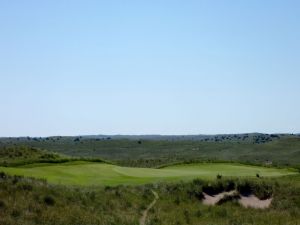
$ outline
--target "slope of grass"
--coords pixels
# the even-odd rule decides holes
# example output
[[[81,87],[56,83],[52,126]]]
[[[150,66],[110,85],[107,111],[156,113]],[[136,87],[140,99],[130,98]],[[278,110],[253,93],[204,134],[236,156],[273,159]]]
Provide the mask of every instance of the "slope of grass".
[[[6,167],[17,166],[24,166],[32,164],[36,164],[40,163],[42,165],[47,165],[46,163],[52,164],[56,164],[70,162],[84,161],[87,162],[100,162],[111,163],[100,158],[75,157],[72,157],[64,155],[51,152],[41,149],[33,147],[23,146],[16,146],[6,147],[0,146],[0,166]]]
[[[4,138],[0,139],[0,146],[22,145],[32,147],[44,149],[66,155],[80,157],[99,157],[109,160],[118,161],[124,166],[152,167],[173,162],[198,159],[201,160],[217,160],[234,161],[256,163],[272,163],[274,165],[300,165],[300,137],[296,136],[285,136],[273,138],[268,137],[257,142],[257,137],[251,136],[245,139],[238,136],[234,141],[226,139],[219,138],[214,141],[210,139],[208,141],[202,140],[149,140],[115,139],[101,139],[86,137],[56,137],[39,139],[35,138]]]
[[[252,224],[257,225],[296,225],[300,223],[300,190],[299,175],[295,176],[287,176],[279,178],[251,179],[233,179],[229,182],[233,182],[237,185],[247,183],[256,186],[259,190],[264,187],[271,190],[273,199],[270,208],[262,210],[260,209],[247,208],[241,207],[237,202],[227,202],[223,204],[215,206],[204,206],[199,199],[199,191],[201,192],[203,185],[207,185],[205,181],[197,180],[191,183],[183,183],[175,185],[164,184],[156,191],[161,197],[152,211],[149,215],[148,224],[163,225],[206,225],[210,224],[219,225],[248,225]],[[215,181],[215,184],[221,183],[226,183],[226,179],[222,181]],[[214,185],[214,180],[209,183]]]
[[[14,166],[19,165],[28,164],[36,162],[58,161],[62,159],[61,155],[51,152],[46,151],[38,148],[25,146],[21,145],[22,146],[0,146],[0,165],[3,166]]]
[[[83,188],[75,188],[63,186],[49,185],[43,181],[33,179],[17,177],[11,177],[1,174],[0,181],[0,224],[3,225],[115,225],[119,224],[126,225],[138,225],[139,213],[148,203],[148,198],[142,198],[143,188],[138,189],[126,188],[121,189],[117,187],[108,189],[103,187],[91,188],[87,187]]]
[[[256,134],[244,139],[245,135],[234,137],[221,137],[206,140],[168,139],[139,140],[135,139],[104,139],[85,137],[18,138],[0,138],[0,171],[5,171],[12,175],[23,175],[27,177],[11,176],[0,173],[0,224],[7,225],[23,224],[30,225],[74,225],[78,224],[93,225],[137,225],[142,212],[153,199],[151,189],[155,190],[160,197],[154,208],[149,211],[147,224],[164,225],[205,225],[209,224],[224,225],[245,224],[268,225],[293,225],[300,224],[300,174],[294,169],[284,169],[261,167],[235,163],[203,163],[166,166],[160,169],[138,168],[132,168],[103,163],[75,161],[82,157],[87,157],[98,162],[102,160],[91,157],[105,157],[106,159],[118,161],[123,165],[152,167],[182,161],[204,161],[217,160],[248,162],[252,164],[269,163],[288,166],[295,166],[300,165],[300,138],[295,136],[289,136],[271,137],[270,135],[255,137]],[[263,196],[271,191],[273,200],[270,208],[265,210],[244,208],[233,202],[229,202],[213,207],[201,204],[201,194],[205,187],[233,184],[237,185],[245,183],[252,184],[258,194]],[[214,180],[219,173],[223,178]],[[29,177],[44,178],[40,181]],[[59,163],[63,159],[68,163]],[[258,179],[255,174],[260,174]],[[58,153],[52,153],[47,150]]]
[[[204,163],[172,166],[159,169],[122,167],[114,165],[102,163],[80,162],[70,162],[72,163],[54,164],[33,164],[20,167],[0,167],[0,170],[13,175],[21,175],[47,179],[50,183],[74,185],[84,185],[88,186],[93,185],[109,185],[132,184],[142,184],[163,181],[170,181],[191,179],[199,177],[206,179],[213,179],[219,174],[223,176],[242,177],[254,177],[258,174],[264,177],[269,177],[287,175],[296,173],[296,171],[288,169],[268,168],[264,167],[225,163]]]
[[[235,203],[228,202],[217,206],[207,206],[202,203],[198,193],[207,185],[224,184],[228,183],[227,179],[211,180],[195,180],[191,182],[177,183],[162,183],[154,185],[136,186],[98,187],[76,187],[56,185],[49,185],[44,181],[6,175],[0,172],[0,224],[7,225],[85,225],[137,225],[142,212],[153,199],[152,189],[158,193],[159,199],[154,208],[150,210],[147,219],[147,225],[205,225],[209,224],[224,225],[246,225],[250,224],[261,225],[295,225],[300,223],[300,176],[287,176],[276,178],[231,179],[230,182],[234,182],[236,186],[246,182],[252,184],[262,190],[266,187],[272,191],[273,200],[270,208],[263,210],[244,208]]]

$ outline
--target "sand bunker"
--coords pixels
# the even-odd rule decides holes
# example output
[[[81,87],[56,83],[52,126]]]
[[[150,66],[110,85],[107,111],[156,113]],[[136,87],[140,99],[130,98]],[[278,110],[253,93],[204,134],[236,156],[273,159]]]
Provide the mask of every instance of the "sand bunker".
[[[211,196],[205,193],[203,193],[204,195],[203,204],[208,205],[215,205],[222,199],[227,195],[231,196],[235,194],[237,192],[235,191],[232,191],[228,192],[223,192],[216,195]]]
[[[269,207],[272,201],[272,198],[267,199],[265,200],[261,200],[254,195],[245,196],[239,195],[239,197],[237,200],[241,205],[247,208],[247,207],[264,209]],[[232,191],[228,192],[223,192],[212,196],[205,193],[203,193],[204,195],[203,204],[208,205],[215,205],[219,203],[225,196],[233,196],[237,194],[237,191]]]
[[[261,200],[255,196],[254,195],[250,195],[248,196],[241,196],[241,197],[238,201],[241,205],[247,208],[247,207],[256,208],[262,208],[260,209],[268,208],[270,205],[272,201],[272,198],[267,199],[265,200]]]

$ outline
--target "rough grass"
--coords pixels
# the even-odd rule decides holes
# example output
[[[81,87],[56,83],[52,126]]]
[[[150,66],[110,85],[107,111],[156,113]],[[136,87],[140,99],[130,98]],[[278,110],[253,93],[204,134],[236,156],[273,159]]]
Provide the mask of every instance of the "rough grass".
[[[21,145],[44,149],[66,155],[80,157],[99,157],[108,160],[119,161],[122,165],[142,167],[153,167],[174,162],[197,159],[200,160],[216,160],[231,161],[248,162],[260,164],[268,162],[274,165],[300,165],[300,137],[288,135],[277,138],[272,138],[268,141],[262,141],[258,142],[249,134],[249,139],[238,138],[233,140],[229,139],[211,140],[206,141],[202,140],[140,140],[142,141],[123,139],[97,139],[88,137],[54,137],[38,139],[36,138],[0,138],[0,146],[17,146]]]
[[[211,224],[222,225],[247,225],[251,224],[260,225],[295,225],[300,223],[300,175],[292,176],[244,179],[236,178],[228,180],[223,178],[216,180],[202,180],[198,179],[191,182],[169,183],[162,183],[154,185],[105,187],[77,187],[54,185],[48,185],[45,181],[14,176],[10,177],[0,173],[0,224],[7,225],[14,225],[18,224],[33,225],[137,225],[142,212],[153,199],[151,188],[159,194],[159,199],[154,208],[149,211],[146,225],[207,225]],[[244,208],[235,203],[228,202],[217,206],[204,206],[199,195],[204,187],[210,186],[219,189],[227,189],[232,182],[236,188],[247,183],[252,187],[255,193],[267,190],[271,187],[273,200],[270,208],[263,210],[258,209]]]
[[[61,155],[46,151],[38,148],[25,146],[22,145],[18,146],[1,146],[0,144],[0,165],[3,166],[14,166],[28,164],[35,162],[37,162],[58,161],[62,159]]]
[[[77,188],[62,186],[49,186],[46,182],[38,180],[19,177],[2,177],[0,179],[0,224],[3,225],[115,225],[119,224],[130,225],[137,225],[140,214],[140,208],[147,205],[150,199],[141,197],[143,193],[143,188],[131,189],[133,188],[122,188],[118,187],[112,188],[105,188],[103,187],[95,189],[87,187],[85,188]]]
[[[160,169],[122,167],[110,164],[101,163],[83,162],[77,161],[79,162],[73,162],[57,164],[34,164],[18,167],[0,167],[0,171],[8,173],[12,175],[20,175],[47,179],[48,182],[55,184],[78,185],[92,186],[95,185],[133,185],[167,181],[190,180],[196,178],[211,179],[215,179],[218,175],[224,177],[254,177],[258,174],[262,177],[272,177],[295,174],[297,173],[295,170],[289,169],[270,168],[232,163],[203,163],[171,166]]]
[[[245,208],[241,206],[236,202],[227,202],[223,204],[215,206],[207,206],[202,204],[198,197],[199,190],[201,191],[204,186],[210,185],[217,188],[220,186],[226,187],[226,180],[220,180],[209,183],[200,180],[190,183],[183,183],[175,185],[166,185],[160,187],[158,191],[159,196],[162,196],[149,216],[148,224],[154,225],[184,225],[188,224],[195,225],[249,225],[253,224],[258,225],[296,225],[300,223],[300,195],[299,176],[288,176],[281,178],[266,178],[238,179],[233,179],[236,187],[248,183],[253,187],[253,192],[256,194],[262,191],[268,191],[271,186],[273,200],[270,208],[266,209],[261,209]]]
[[[6,171],[11,174],[25,175],[27,177],[10,176],[0,173],[0,224],[7,225],[23,224],[28,225],[137,225],[142,212],[153,199],[151,188],[158,193],[160,198],[154,208],[150,210],[147,225],[250,225],[300,225],[300,175],[294,170],[262,167],[245,165],[234,163],[207,163],[169,166],[158,169],[136,168],[122,167],[110,164],[72,161],[77,159],[72,158],[62,159],[71,162],[61,163],[61,154],[67,154],[74,157],[104,157],[111,160],[119,160],[122,165],[153,167],[183,161],[208,161],[212,160],[239,161],[257,164],[271,162],[285,167],[300,165],[300,138],[295,136],[276,138],[266,142],[253,143],[251,139],[230,141],[226,139],[221,141],[163,140],[94,140],[87,138],[80,138],[75,141],[73,137],[61,137],[40,139],[20,138],[0,139],[0,165],[13,167],[1,167],[0,171]],[[264,210],[256,209],[247,209],[229,201],[217,206],[206,206],[201,203],[203,189],[215,193],[233,188],[245,193],[253,193],[262,199],[272,196],[273,200],[270,208]],[[55,154],[40,149],[45,149],[58,152],[60,155]],[[41,178],[46,178],[41,180],[32,179],[27,176]],[[29,164],[34,162],[45,162],[38,164]],[[194,177],[201,178],[190,182]],[[102,161],[94,158],[90,160]],[[126,186],[118,184],[131,184]],[[288,175],[294,173],[298,175]]]

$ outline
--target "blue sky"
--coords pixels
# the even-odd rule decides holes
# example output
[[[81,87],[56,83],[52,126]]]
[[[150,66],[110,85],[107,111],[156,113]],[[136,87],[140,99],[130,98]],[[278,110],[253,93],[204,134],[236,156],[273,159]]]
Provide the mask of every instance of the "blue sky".
[[[1,105],[0,112],[0,136],[32,136],[98,134],[200,134],[262,132],[300,132],[300,1],[257,0],[249,1],[228,0],[204,1],[157,1],[88,1],[35,1],[0,1],[0,86]]]

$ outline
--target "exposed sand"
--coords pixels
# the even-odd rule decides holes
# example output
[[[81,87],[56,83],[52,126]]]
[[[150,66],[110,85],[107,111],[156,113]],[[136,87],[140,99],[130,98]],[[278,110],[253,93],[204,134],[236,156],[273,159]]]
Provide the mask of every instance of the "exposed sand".
[[[235,191],[231,191],[229,192],[223,192],[213,196],[211,196],[205,193],[203,193],[204,195],[203,204],[208,205],[213,205],[217,204],[220,200],[224,198],[225,195],[233,195],[237,192]]]
[[[267,199],[265,200],[261,200],[255,196],[253,195],[249,195],[251,196],[241,196],[241,197],[238,201],[241,205],[247,208],[247,207],[256,208],[262,208],[260,209],[268,208],[270,205],[272,201],[272,198]]]
[[[272,198],[270,198],[265,200],[261,200],[254,195],[244,196],[240,195],[240,197],[238,200],[239,204],[247,208],[247,207],[264,209],[270,207],[271,201],[272,203]],[[238,192],[234,191],[229,191],[231,192],[223,192],[213,196],[211,196],[205,193],[203,193],[204,195],[203,204],[208,205],[215,205],[227,195],[232,196],[236,194]]]

